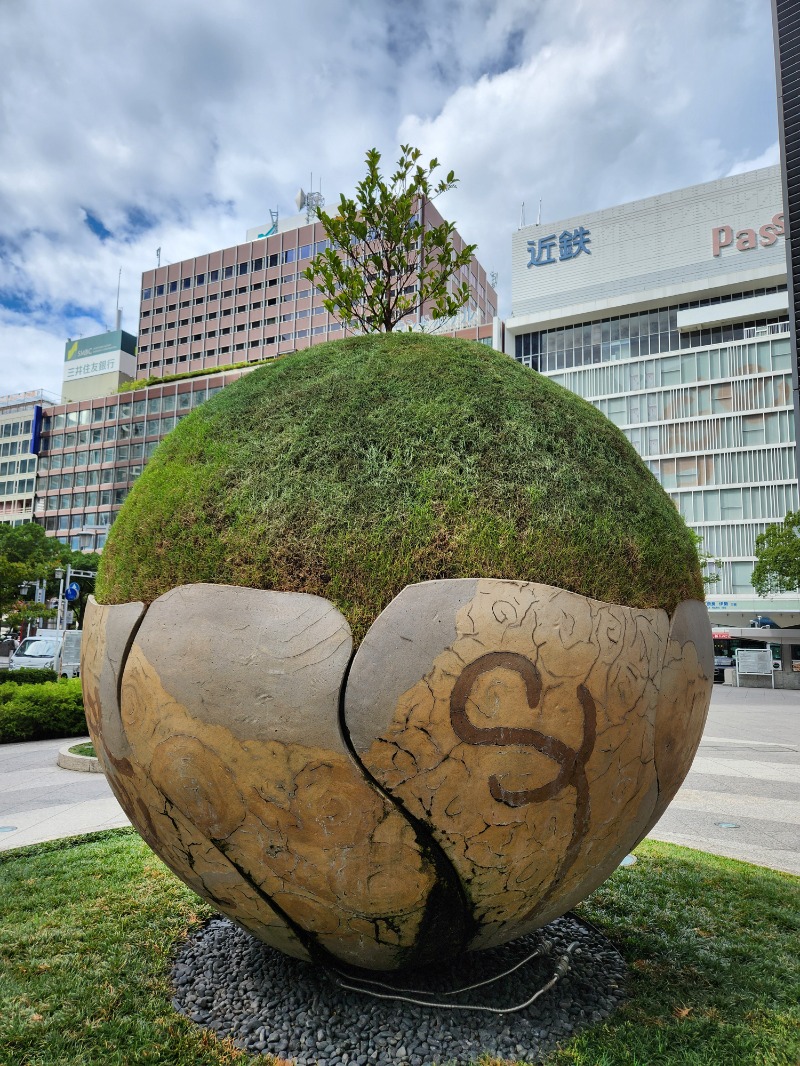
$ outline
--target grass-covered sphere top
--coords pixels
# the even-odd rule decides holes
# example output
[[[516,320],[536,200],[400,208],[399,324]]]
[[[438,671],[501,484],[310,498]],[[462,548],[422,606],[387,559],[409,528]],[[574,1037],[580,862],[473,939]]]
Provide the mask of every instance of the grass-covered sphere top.
[[[161,444],[131,492],[109,534],[97,579],[97,599],[104,603],[149,602],[179,584],[206,582],[315,594],[331,600],[348,619],[357,643],[383,608],[409,583],[444,578],[490,577],[547,583],[604,601],[671,612],[681,600],[704,598],[695,540],[672,503],[620,430],[589,403],[483,344],[452,339],[397,333],[372,335],[324,344],[292,355],[243,377],[187,416]]]

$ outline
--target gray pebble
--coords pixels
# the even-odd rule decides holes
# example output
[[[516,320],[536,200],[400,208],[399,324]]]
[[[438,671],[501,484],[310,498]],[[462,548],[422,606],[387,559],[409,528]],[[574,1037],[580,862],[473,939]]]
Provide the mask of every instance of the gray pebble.
[[[387,975],[367,975],[398,987],[420,989],[413,997],[499,1008],[523,1002],[551,978],[556,963],[571,944],[571,969],[554,987],[525,1009],[509,1015],[457,1010],[378,999],[339,988],[332,972],[289,958],[259,942],[224,918],[212,919],[184,943],[173,969],[174,1007],[199,1024],[233,1040],[237,1047],[251,1053],[268,1052],[306,1066],[428,1066],[433,1063],[467,1064],[483,1055],[538,1061],[564,1039],[606,1018],[623,1000],[627,967],[615,948],[599,934],[568,914],[542,930],[496,949],[467,955],[447,966]],[[491,985],[453,997],[443,993],[504,972],[547,942],[551,949]]]

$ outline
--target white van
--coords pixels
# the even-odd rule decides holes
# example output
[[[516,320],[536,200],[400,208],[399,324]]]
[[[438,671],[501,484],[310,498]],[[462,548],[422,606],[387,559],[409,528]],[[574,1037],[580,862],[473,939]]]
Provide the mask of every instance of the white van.
[[[80,667],[80,651],[82,631],[68,630],[62,634],[55,631],[41,630],[36,636],[25,638],[9,660],[9,670],[17,670],[25,668],[42,669],[56,669],[61,677],[71,678],[79,675]],[[63,638],[63,650],[58,661]]]

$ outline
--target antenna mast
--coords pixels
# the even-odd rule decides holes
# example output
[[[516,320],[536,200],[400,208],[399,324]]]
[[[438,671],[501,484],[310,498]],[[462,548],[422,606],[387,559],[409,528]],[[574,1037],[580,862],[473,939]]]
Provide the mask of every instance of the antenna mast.
[[[116,302],[115,330],[119,331],[121,327],[121,318],[122,310],[119,305],[121,277],[121,266],[118,273],[118,282]]]

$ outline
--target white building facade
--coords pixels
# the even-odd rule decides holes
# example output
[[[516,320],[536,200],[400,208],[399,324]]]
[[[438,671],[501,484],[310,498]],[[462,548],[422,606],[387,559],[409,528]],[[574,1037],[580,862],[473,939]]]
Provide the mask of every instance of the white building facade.
[[[31,442],[35,429],[37,411],[41,412],[41,405],[50,400],[42,390],[36,390],[22,393],[0,396],[0,523],[17,526],[32,521],[34,512],[34,497],[36,481],[37,457],[31,450]]]
[[[800,596],[757,597],[751,585],[755,536],[798,506],[795,437],[781,176],[777,165],[553,223],[521,228],[512,239],[512,317],[506,322],[506,350],[523,364],[537,370],[593,403],[622,429],[702,541],[702,549],[721,562],[718,582],[708,587],[707,604],[714,625],[747,626],[755,615],[770,615],[781,627],[800,623]]]

